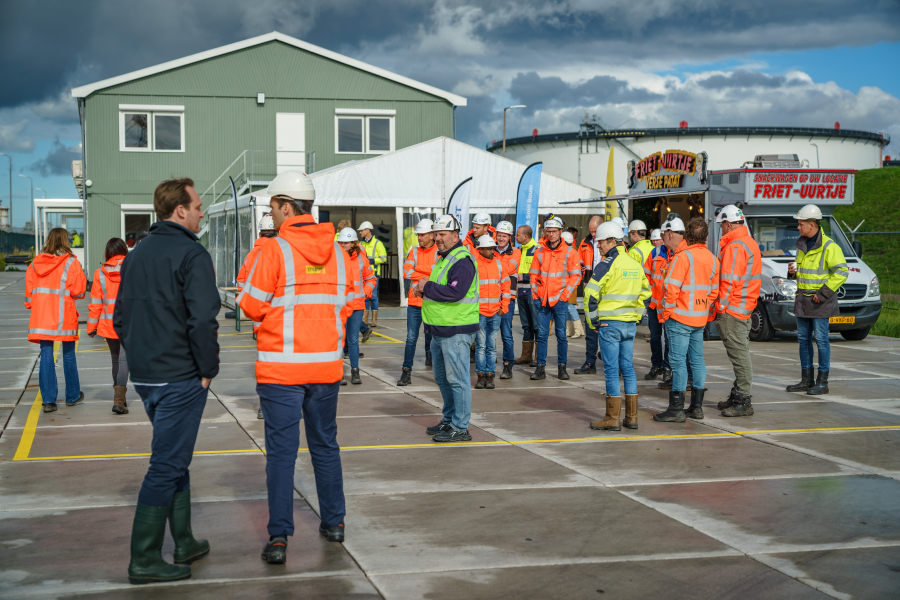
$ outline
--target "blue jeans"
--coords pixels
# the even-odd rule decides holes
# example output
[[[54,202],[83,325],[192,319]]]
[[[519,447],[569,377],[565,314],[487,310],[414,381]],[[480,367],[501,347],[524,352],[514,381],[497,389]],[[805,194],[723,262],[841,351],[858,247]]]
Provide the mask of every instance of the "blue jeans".
[[[378,286],[380,279],[376,274],[375,285],[371,297],[372,298],[366,298],[365,303],[365,310],[379,310],[378,295]],[[377,268],[373,266],[373,269]]]
[[[346,513],[340,452],[337,440],[336,412],[340,382],[325,384],[286,385],[278,384],[256,384],[265,420],[266,467],[269,519],[267,528],[270,536],[285,536],[294,534],[293,506],[294,474],[300,440],[299,422],[305,417],[305,432],[315,476],[320,518],[324,525],[330,527],[342,524]]]
[[[423,324],[421,307],[413,306],[407,306],[407,331],[404,355],[403,368],[412,369],[420,329]],[[432,335],[429,331],[425,331],[425,345],[426,355],[431,355],[431,347]]]
[[[658,315],[662,313],[661,309],[658,314],[656,309],[647,309],[648,325],[650,332],[651,362],[652,367],[670,369],[668,357],[668,343],[664,335],[664,329],[663,324],[659,322]]]
[[[519,310],[520,322],[523,329],[523,342],[529,342],[534,341],[537,335],[538,327],[537,312],[530,293],[523,295],[519,295],[517,301]]]
[[[475,364],[477,373],[494,373],[496,368],[496,340],[498,331],[501,325],[501,316],[499,312],[495,315],[490,317],[479,315],[479,322],[480,328],[476,335]]]
[[[809,318],[797,317],[797,326],[801,364],[801,369],[812,369],[814,356],[813,345],[813,336],[818,349],[818,371],[829,372],[830,365],[829,318]]]
[[[348,318],[346,323],[347,339],[346,344],[350,360],[351,368],[358,368],[359,364],[359,337],[364,310],[359,310],[354,310]]]
[[[512,327],[514,312],[514,306],[510,304],[508,312],[501,316],[500,327],[501,341],[502,339],[503,354],[502,358],[504,363],[508,362],[512,363],[516,358],[514,352],[514,341]]]
[[[138,502],[147,506],[160,507],[170,506],[174,493],[190,489],[190,474],[189,469],[203,411],[206,403],[209,390],[201,385],[201,379],[197,377],[178,382],[159,385],[145,385],[134,383],[135,389],[142,399],[145,411],[153,427],[149,467],[139,493]]]
[[[40,340],[39,388],[41,393],[43,404],[57,403],[58,388],[56,370],[53,356],[53,350],[54,340]],[[66,386],[65,401],[70,402],[76,402],[80,396],[80,384],[75,354],[75,341],[62,341],[61,345],[63,357],[63,369]]]
[[[467,430],[470,421],[472,397],[470,375],[470,348],[476,333],[461,333],[448,337],[432,337],[433,368],[434,378],[440,389],[443,401],[442,411],[443,415],[442,421],[450,423],[455,430]]]
[[[566,324],[568,312],[568,303],[559,300],[554,306],[544,306],[535,302],[538,317],[539,329],[537,341],[537,364],[546,366],[549,332],[549,324],[552,319],[555,325],[555,333],[557,340],[557,355],[558,364],[567,364],[567,356],[568,344],[566,334]]]
[[[692,372],[693,388],[698,389],[705,389],[706,369],[703,356],[703,337],[705,326],[693,327],[681,323],[670,318],[666,321],[665,326],[669,344],[669,358],[673,373],[673,391],[685,392],[689,368]]]
[[[585,326],[585,338],[586,348],[585,357],[586,363],[592,366],[595,366],[600,349],[599,346],[598,330]]]
[[[619,372],[621,372],[626,395],[633,395],[638,393],[636,376],[633,361],[633,347],[637,323],[620,321],[601,321],[598,331],[598,336],[604,358],[603,362],[607,395],[616,397],[620,396]]]
[[[577,305],[568,304],[568,321],[580,321],[580,316],[578,312]]]

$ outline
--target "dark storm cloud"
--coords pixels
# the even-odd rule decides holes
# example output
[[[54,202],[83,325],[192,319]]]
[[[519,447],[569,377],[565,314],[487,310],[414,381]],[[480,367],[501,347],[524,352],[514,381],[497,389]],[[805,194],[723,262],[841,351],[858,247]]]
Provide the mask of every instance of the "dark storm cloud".
[[[534,72],[520,73],[513,79],[509,89],[511,96],[526,104],[530,112],[541,109],[592,106],[600,104],[641,103],[663,100],[664,96],[639,88],[630,88],[627,82],[610,76],[596,76],[582,83],[570,84],[555,76],[543,77]]]
[[[788,84],[787,78],[783,76],[772,76],[762,73],[743,70],[737,70],[726,75],[718,74],[699,81],[698,85],[704,88],[718,90],[733,88],[779,88]]]
[[[80,153],[76,150],[68,148],[60,142],[58,136],[54,141],[48,154],[43,158],[29,165],[29,170],[39,173],[41,176],[46,177],[53,175],[62,175],[71,174],[72,165],[72,161],[80,158]]]

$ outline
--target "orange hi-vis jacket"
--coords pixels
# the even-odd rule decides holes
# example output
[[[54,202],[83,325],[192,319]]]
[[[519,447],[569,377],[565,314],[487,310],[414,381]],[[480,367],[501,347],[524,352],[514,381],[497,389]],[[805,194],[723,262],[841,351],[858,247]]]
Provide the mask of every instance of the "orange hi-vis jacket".
[[[84,297],[87,283],[81,264],[74,256],[67,254],[56,256],[41,253],[37,256],[26,271],[26,296],[24,306],[31,311],[27,340],[37,343],[42,340],[67,341],[78,341],[78,313],[74,301]]]
[[[509,276],[505,276],[503,262],[496,253],[492,259],[486,259],[480,252],[475,255],[477,262],[477,270],[479,286],[479,314],[489,317],[499,314],[506,314],[511,297]]]
[[[432,245],[426,249],[421,248],[418,244],[410,249],[409,253],[403,267],[403,278],[410,281],[410,288],[418,283],[419,280],[429,278],[434,267],[437,263],[439,259],[436,243],[432,242]],[[412,294],[408,294],[408,305],[422,308],[422,299]]]
[[[95,271],[90,296],[89,315],[87,327],[87,333],[89,334],[95,331],[102,337],[110,339],[119,339],[113,327],[112,321],[119,285],[121,281],[121,264],[126,256],[118,255],[111,258]]]
[[[547,239],[542,238],[532,261],[530,272],[533,298],[545,306],[554,306],[558,301],[567,302],[569,297],[576,289],[581,279],[581,267],[577,251],[561,240],[555,250],[549,247]]]
[[[663,322],[671,318],[690,327],[704,327],[712,318],[711,310],[718,295],[719,288],[718,261],[703,243],[689,245],[683,240],[673,255],[665,281],[666,296],[663,304],[664,312],[659,321]]]
[[[463,244],[475,257],[477,254],[477,240],[474,236],[474,231],[473,229],[468,232],[463,240]],[[488,226],[488,233],[492,238],[496,240],[496,229],[492,226]]]
[[[249,275],[253,264],[258,254],[260,249],[271,238],[261,237],[255,241],[253,246],[248,253],[242,266],[239,271],[236,281],[238,289],[242,290]],[[260,322],[252,321],[253,332],[257,333]]]
[[[334,228],[330,223],[316,224],[311,214],[288,218],[281,226],[278,237],[262,246],[237,302],[251,320],[258,321],[256,375],[258,383],[292,385],[338,382],[342,378],[343,346],[347,318],[352,312],[350,304],[354,298],[352,264],[346,253],[334,240]]]
[[[511,242],[505,252],[500,252],[499,247],[495,249],[495,256],[499,255],[502,263],[504,276],[510,281],[510,300],[514,302],[517,296],[517,289],[518,285],[517,276],[521,259],[521,249],[515,247]]]
[[[663,305],[665,297],[665,286],[664,282],[668,268],[671,262],[671,251],[666,247],[664,253],[657,253],[655,248],[648,257],[644,265],[645,269],[649,271],[648,278],[651,288],[651,300],[648,308],[657,309]]]
[[[746,226],[740,226],[722,237],[719,244],[721,249],[719,260],[721,268],[719,279],[719,291],[716,306],[717,312],[725,312],[737,318],[744,320],[750,319],[752,313],[756,306],[761,289],[761,273],[762,263],[759,245],[753,240]]]
[[[594,250],[593,241],[595,236],[586,236],[580,243],[578,249],[579,259],[583,273],[589,273],[593,271]]]
[[[353,275],[353,290],[354,298],[349,303],[350,308],[354,311],[359,310],[365,310],[365,299],[371,297],[377,281],[377,278],[364,251],[360,251],[348,256],[351,264],[351,268]]]

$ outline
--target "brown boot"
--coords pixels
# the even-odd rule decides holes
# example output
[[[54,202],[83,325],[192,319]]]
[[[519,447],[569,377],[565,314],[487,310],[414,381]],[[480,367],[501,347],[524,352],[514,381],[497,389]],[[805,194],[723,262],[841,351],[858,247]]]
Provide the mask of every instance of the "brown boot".
[[[629,429],[638,429],[638,394],[632,395],[625,395],[626,415],[623,421],[623,426]]]
[[[112,408],[112,412],[116,414],[128,414],[129,412],[126,401],[126,396],[127,386],[114,386],[114,405]]]
[[[377,328],[377,320],[378,310],[373,310],[372,313],[372,320],[371,327],[373,328]]]
[[[622,401],[622,396],[606,396],[606,414],[603,420],[599,421],[595,421],[590,424],[591,429],[617,431],[621,430],[621,426],[619,422],[619,416],[621,411]]]
[[[366,326],[366,327],[370,327],[369,320],[370,311],[365,309],[363,317],[363,321]]]
[[[526,342],[522,341],[522,349],[521,356],[513,362],[516,364],[527,364],[531,362],[534,349],[535,345],[535,341]]]

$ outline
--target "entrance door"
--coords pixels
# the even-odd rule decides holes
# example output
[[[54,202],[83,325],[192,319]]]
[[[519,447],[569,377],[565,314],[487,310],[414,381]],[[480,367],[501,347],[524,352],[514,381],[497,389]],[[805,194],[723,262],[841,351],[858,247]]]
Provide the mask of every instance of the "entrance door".
[[[307,173],[305,145],[305,113],[276,113],[276,175],[289,170],[298,170]]]

